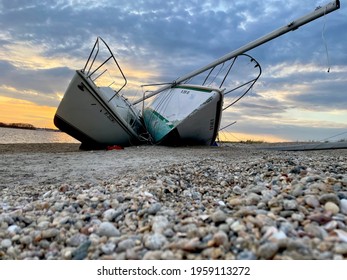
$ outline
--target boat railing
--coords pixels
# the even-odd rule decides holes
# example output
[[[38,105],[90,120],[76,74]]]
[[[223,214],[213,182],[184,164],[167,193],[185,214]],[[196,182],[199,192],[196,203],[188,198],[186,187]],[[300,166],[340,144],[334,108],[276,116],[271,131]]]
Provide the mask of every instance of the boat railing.
[[[234,105],[242,99],[253,87],[260,77],[262,73],[262,69],[261,66],[257,60],[253,57],[247,54],[242,54],[238,56],[233,59],[235,60],[239,57],[245,57],[249,59],[249,63],[253,63],[253,68],[257,71],[254,76],[255,77],[250,77],[248,80],[244,81],[239,80],[238,84],[233,87],[230,87],[224,91],[224,96],[227,97],[233,93],[235,92],[236,93],[235,98],[231,101],[227,102],[225,97],[224,108],[223,106],[223,111]],[[231,68],[235,65],[235,61],[233,61],[231,67],[228,71],[227,75],[229,75]],[[224,78],[223,82],[220,87],[224,84],[226,79]]]
[[[127,80],[118,62],[110,48],[107,44],[101,37],[97,37],[96,41],[89,56],[85,65],[82,71],[87,77],[90,81],[94,83],[97,87],[110,87],[116,93],[108,99],[109,103],[116,95],[120,93],[122,89],[126,86]]]
[[[249,92],[260,77],[262,73],[261,66],[255,58],[247,54],[241,54],[234,57],[229,60],[214,66],[196,76],[186,80],[182,83],[197,84],[214,88],[218,88],[223,91],[225,98],[223,110],[225,110],[239,101]],[[226,97],[231,97],[232,94],[235,99],[231,102],[226,101]],[[253,74],[251,68],[257,69]]]
[[[255,58],[247,54],[241,54],[239,55],[212,67],[197,75],[181,82],[181,84],[186,84],[197,85],[222,90],[224,97],[224,105],[223,110],[227,109],[239,101],[251,90],[262,74],[261,66]],[[142,104],[142,111],[144,107],[144,102],[153,91],[149,90],[143,91]],[[159,83],[157,84],[152,84],[142,85],[142,87],[151,87],[162,86],[169,83]],[[171,83],[173,88],[177,84]],[[255,69],[252,73],[252,68]]]

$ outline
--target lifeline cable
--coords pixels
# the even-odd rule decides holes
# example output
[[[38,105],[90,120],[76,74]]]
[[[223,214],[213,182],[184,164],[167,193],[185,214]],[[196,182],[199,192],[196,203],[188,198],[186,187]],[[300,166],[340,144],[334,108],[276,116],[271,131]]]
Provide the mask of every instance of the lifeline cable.
[[[326,10],[325,8],[324,19],[324,23],[322,31],[322,37],[324,44],[326,52],[328,67],[327,73],[328,72],[329,74],[330,70],[330,61],[328,49],[327,42],[325,37],[326,21]]]

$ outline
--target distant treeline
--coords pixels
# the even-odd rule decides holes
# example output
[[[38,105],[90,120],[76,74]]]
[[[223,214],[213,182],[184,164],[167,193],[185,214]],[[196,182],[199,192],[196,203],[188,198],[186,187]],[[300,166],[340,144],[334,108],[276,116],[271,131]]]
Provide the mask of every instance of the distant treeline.
[[[23,129],[36,130],[41,130],[57,132],[60,131],[60,130],[48,128],[38,128],[31,124],[23,123],[6,123],[0,122],[0,127],[11,128]]]
[[[23,123],[8,123],[8,124],[0,122],[0,127],[15,128],[25,129],[36,130],[37,128],[31,124]]]

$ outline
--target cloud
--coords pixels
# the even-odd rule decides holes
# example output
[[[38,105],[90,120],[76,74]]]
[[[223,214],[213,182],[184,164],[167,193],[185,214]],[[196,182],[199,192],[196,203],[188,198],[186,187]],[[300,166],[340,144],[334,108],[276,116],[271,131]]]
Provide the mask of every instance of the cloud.
[[[111,47],[129,80],[129,85],[135,85],[159,82],[170,82],[255,39],[274,30],[315,9],[318,1],[308,1],[290,0],[280,4],[277,0],[261,1],[253,0],[219,1],[198,1],[194,0],[162,1],[157,0],[137,1],[80,0],[30,1],[3,0],[0,4],[0,69],[3,73],[0,77],[0,95],[20,98],[44,105],[57,106],[58,98],[65,90],[74,70],[83,67],[97,36],[103,37]],[[347,8],[343,2],[341,10],[300,28],[249,52],[259,61],[263,69],[263,74],[250,94],[234,107],[224,116],[245,121],[255,131],[262,126],[269,133],[279,133],[275,126],[270,124],[282,119],[284,124],[292,107],[304,112],[311,111],[328,112],[334,110],[345,116],[346,100],[347,55],[345,48],[347,41],[347,22],[345,18]],[[296,124],[281,127],[289,131],[294,131]],[[325,72],[331,65],[331,73]],[[294,133],[304,133],[299,130]]]
[[[171,75],[175,75],[176,61],[180,63],[181,73],[185,73],[185,69],[202,65],[286,23],[285,19],[290,20],[288,15],[304,13],[308,5],[292,1],[279,7],[276,1],[272,3],[255,1],[216,1],[212,3],[208,1],[139,1],[135,2],[121,1],[114,3],[107,1],[55,1],[30,1],[24,5],[19,2],[5,1],[2,13],[1,25],[3,30],[11,30],[11,40],[22,40],[45,46],[45,56],[51,56],[60,54],[84,56],[97,35],[107,38],[115,51],[128,63],[129,59],[134,60],[141,68],[143,61],[149,62],[146,67],[156,67],[167,64],[175,67]],[[271,54],[271,59],[285,59],[295,56],[297,52],[311,52],[307,48],[307,44],[315,45],[317,40],[308,40],[316,37],[317,30],[312,33],[301,30],[297,32],[297,37],[306,36],[306,48],[300,48],[301,40],[291,40],[293,35],[286,35],[287,39],[278,39],[275,43],[268,46],[271,50],[262,49],[265,57]],[[276,18],[276,24],[271,20]]]
[[[1,83],[0,91],[2,95],[14,98],[20,98],[41,105],[57,106],[59,102],[58,94],[64,92],[73,73],[73,71],[66,67],[62,67],[46,69],[22,69],[17,67],[6,61],[0,61],[0,71],[3,75],[0,75],[0,85]]]

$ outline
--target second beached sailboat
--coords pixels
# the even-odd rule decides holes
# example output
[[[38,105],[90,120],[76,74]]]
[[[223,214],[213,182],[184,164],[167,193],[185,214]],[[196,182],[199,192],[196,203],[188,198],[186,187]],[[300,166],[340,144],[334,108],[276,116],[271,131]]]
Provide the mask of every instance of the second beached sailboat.
[[[293,31],[306,24],[339,8],[341,3],[337,0],[326,5],[315,9],[315,11],[296,20],[283,27],[276,30],[218,59],[211,63],[176,80],[170,84],[150,93],[133,104],[136,104],[154,96],[154,99],[143,110],[143,117],[145,125],[152,138],[153,143],[157,144],[172,145],[193,144],[212,145],[217,135],[223,110],[231,106],[241,99],[253,86],[261,74],[261,69],[258,62],[253,58],[244,53],[280,36],[288,32]],[[239,56],[245,56],[249,57],[255,68],[259,69],[258,74],[252,79],[233,88],[223,89],[223,87],[230,71]],[[223,104],[223,99],[225,95],[241,87],[245,88],[244,93],[234,101],[229,104]],[[187,84],[191,79],[204,74],[204,72],[206,77],[200,86]],[[206,87],[206,82],[212,75],[214,81],[212,86]],[[216,86],[217,76],[221,76],[219,86]],[[224,72],[220,69],[226,69],[226,74],[219,75]],[[230,66],[225,66],[228,61]],[[214,70],[217,74],[213,75]]]

